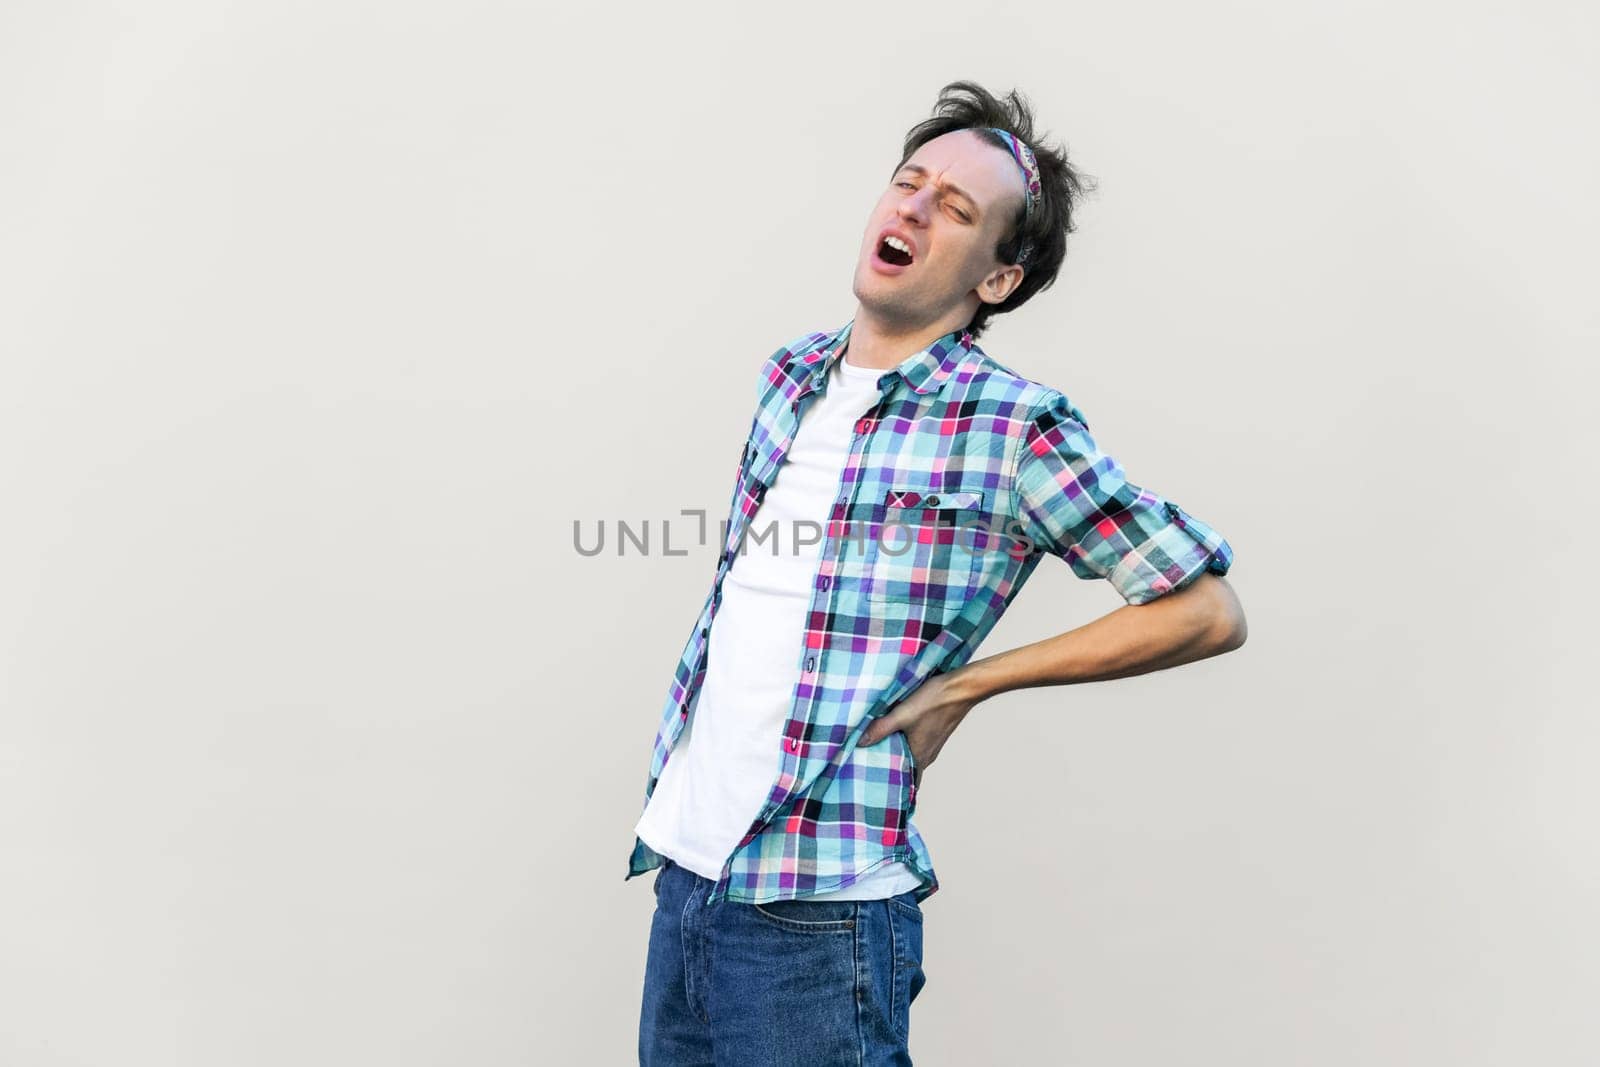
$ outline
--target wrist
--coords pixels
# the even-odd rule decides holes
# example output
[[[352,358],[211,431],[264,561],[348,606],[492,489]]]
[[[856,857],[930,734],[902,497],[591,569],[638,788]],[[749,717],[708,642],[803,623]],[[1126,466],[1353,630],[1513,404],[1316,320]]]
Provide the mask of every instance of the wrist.
[[[968,663],[946,676],[950,694],[964,704],[975,705],[998,692],[989,660]]]

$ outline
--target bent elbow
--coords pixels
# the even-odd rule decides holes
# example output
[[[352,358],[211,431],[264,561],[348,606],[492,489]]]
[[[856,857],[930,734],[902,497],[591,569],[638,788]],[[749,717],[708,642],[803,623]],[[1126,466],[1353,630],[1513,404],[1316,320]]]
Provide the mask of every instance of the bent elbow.
[[[1246,617],[1236,593],[1225,579],[1219,576],[1212,576],[1216,579],[1208,586],[1214,595],[1211,628],[1214,645],[1219,653],[1234,651],[1245,643],[1248,633]]]
[[[1236,650],[1246,642],[1248,630],[1247,624],[1242,611],[1232,613],[1221,644],[1221,652],[1230,652]]]

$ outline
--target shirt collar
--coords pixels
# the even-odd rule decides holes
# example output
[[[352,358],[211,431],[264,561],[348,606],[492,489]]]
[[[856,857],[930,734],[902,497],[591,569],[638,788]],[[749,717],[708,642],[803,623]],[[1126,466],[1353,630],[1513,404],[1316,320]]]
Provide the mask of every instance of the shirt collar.
[[[973,345],[972,334],[964,327],[941,336],[885,373],[898,373],[905,379],[909,387],[918,394],[932,393],[940,389],[966,357]],[[828,337],[824,344],[804,357],[804,362],[811,365],[813,383],[819,385],[824,382],[841,354],[853,326],[853,319]]]

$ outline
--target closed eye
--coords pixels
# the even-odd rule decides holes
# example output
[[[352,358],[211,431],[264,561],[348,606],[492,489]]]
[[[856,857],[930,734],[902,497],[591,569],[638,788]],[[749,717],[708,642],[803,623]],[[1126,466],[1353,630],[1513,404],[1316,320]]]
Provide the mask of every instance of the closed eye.
[[[969,214],[958,208],[952,208],[953,213],[964,223],[971,223],[972,220]],[[900,188],[915,189],[914,184],[906,181],[895,182],[895,186]]]

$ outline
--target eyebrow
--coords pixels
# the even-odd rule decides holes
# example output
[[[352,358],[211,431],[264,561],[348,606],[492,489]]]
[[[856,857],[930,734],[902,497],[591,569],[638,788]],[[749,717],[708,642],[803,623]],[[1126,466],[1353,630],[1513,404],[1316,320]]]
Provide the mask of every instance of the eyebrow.
[[[981,211],[975,198],[955,183],[948,181],[940,183],[951,193],[965,200],[972,209],[975,216],[981,216]],[[929,174],[927,168],[915,163],[905,163],[897,170],[896,175],[907,170],[924,177]]]

